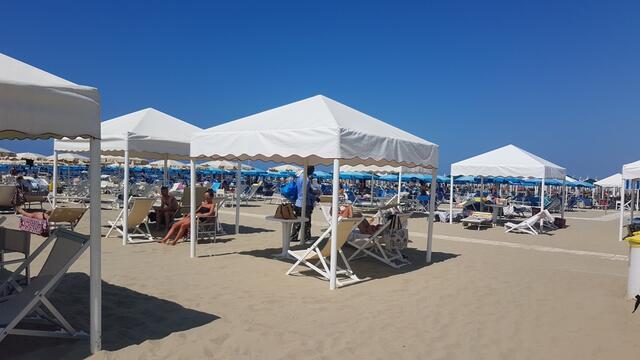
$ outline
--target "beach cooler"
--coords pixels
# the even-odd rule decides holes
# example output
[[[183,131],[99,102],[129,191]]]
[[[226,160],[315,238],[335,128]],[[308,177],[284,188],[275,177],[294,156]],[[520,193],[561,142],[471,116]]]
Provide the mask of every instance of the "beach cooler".
[[[626,237],[625,240],[629,242],[630,249],[629,254],[629,264],[627,290],[626,297],[629,299],[633,299],[636,295],[640,294],[640,232],[635,232],[630,236]]]

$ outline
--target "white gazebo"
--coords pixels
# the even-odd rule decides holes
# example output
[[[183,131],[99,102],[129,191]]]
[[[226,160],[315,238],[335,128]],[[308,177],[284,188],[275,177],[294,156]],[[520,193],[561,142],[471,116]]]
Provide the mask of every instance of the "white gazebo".
[[[124,156],[124,165],[123,194],[125,194],[124,201],[126,205],[129,192],[129,170],[130,156],[164,160],[164,181],[167,182],[167,160],[189,159],[190,138],[193,134],[202,129],[152,108],[147,108],[106,121],[101,124],[102,137],[101,152],[106,155]],[[87,150],[87,141],[83,139],[66,139],[54,141],[54,156],[59,152],[82,152]],[[57,162],[54,157],[54,207],[57,185]],[[123,245],[128,244],[128,230],[125,225],[123,229]],[[126,224],[128,220],[128,211],[123,211],[123,223]]]
[[[541,186],[541,210],[544,210],[544,191],[546,179],[558,179],[566,182],[566,169],[559,166],[526,151],[512,144],[506,146],[469,158],[451,165],[450,192],[450,215],[449,222],[453,223],[453,192],[454,176],[481,176],[482,178],[491,176],[500,177],[534,178],[542,179]],[[564,211],[565,201],[563,201],[562,214],[564,217]],[[562,188],[566,195],[566,186]]]
[[[100,166],[99,162],[100,140],[100,101],[97,89],[90,87],[78,85],[2,54],[0,54],[0,139],[45,139],[66,137],[71,138],[81,137],[88,138],[88,147],[92,161],[89,169],[90,185],[90,342],[91,353],[101,350],[101,251],[100,247],[101,233],[100,204]]]
[[[68,162],[72,163],[79,162],[87,162],[91,161],[89,157],[74,153],[59,153],[61,154],[57,154],[57,160],[60,161]],[[47,160],[51,161],[55,161],[56,159],[56,155],[52,155],[47,157]]]
[[[194,136],[191,145],[191,156],[192,182],[195,177],[195,159],[222,159],[240,161],[255,160],[297,164],[303,166],[304,191],[306,191],[307,165],[333,164],[333,209],[338,209],[339,178],[340,164],[355,165],[382,165],[414,167],[422,166],[431,169],[433,176],[432,189],[435,185],[439,153],[438,146],[324,96],[319,95],[210,128]],[[333,210],[332,215],[331,259],[330,289],[336,288],[337,251],[336,247],[337,211]],[[434,197],[431,197],[426,261],[431,262]],[[192,214],[191,228],[191,257],[195,256],[195,221]],[[302,198],[302,219],[306,216],[306,193]],[[239,205],[236,209],[236,224],[239,220]]]
[[[637,184],[640,183],[640,160],[635,162],[627,164],[623,166],[621,180],[619,185],[621,188],[620,215],[620,219],[619,240],[623,240],[623,232],[625,223],[624,219],[625,197],[626,181],[630,181],[630,186],[632,190],[631,195],[631,205],[630,220],[632,223],[634,216],[634,212],[636,197],[636,192]]]

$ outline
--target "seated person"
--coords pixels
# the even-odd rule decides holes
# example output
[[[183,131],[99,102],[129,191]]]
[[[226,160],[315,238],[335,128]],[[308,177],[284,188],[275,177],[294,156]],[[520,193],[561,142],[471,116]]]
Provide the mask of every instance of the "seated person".
[[[160,243],[171,245],[175,245],[181,238],[183,238],[190,229],[191,219],[190,214],[186,214],[182,219],[174,223]],[[204,192],[204,199],[200,206],[195,211],[197,218],[202,217],[210,217],[215,216],[216,211],[214,202],[213,204],[214,193],[210,188]]]
[[[161,190],[161,203],[160,207],[155,207],[156,214],[156,218],[158,229],[164,224],[164,229],[168,229],[173,220],[173,217],[179,207],[178,201],[174,196],[169,194],[168,187],[162,185]]]

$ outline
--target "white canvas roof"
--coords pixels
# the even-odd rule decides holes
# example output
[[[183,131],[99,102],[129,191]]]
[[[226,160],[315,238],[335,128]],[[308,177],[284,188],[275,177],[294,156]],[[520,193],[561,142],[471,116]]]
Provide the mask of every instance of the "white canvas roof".
[[[81,136],[98,138],[100,136],[99,115],[100,108],[98,91],[94,88],[78,85],[0,53],[0,138],[12,139],[39,138],[57,138],[68,137],[73,138]]]
[[[622,175],[621,173],[617,173],[605,178],[600,180],[594,183],[594,185],[599,186],[605,188],[620,188],[622,183]]]
[[[72,153],[60,153],[62,154],[58,154],[58,160],[71,162],[76,161],[88,162],[90,160],[89,157],[78,154]],[[49,160],[53,161],[55,156],[56,155],[52,155],[47,157],[47,160]]]
[[[237,170],[237,162],[233,162],[224,160],[213,160],[215,161],[210,161],[202,163],[197,166],[202,167],[206,167],[218,169],[229,170]],[[250,170],[254,169],[251,165],[241,164],[241,170]]]
[[[167,165],[168,167],[179,168],[185,168],[189,166],[185,163],[175,160],[169,160],[167,161]],[[151,162],[149,164],[150,167],[164,167],[164,160],[159,160]]]
[[[624,178],[625,179],[629,180],[630,179],[640,179],[640,160],[635,162],[623,165],[623,172],[622,174]]]
[[[418,167],[409,168],[404,166],[400,167],[396,167],[387,165],[386,166],[368,165],[344,165],[340,167],[340,171],[351,172],[364,172],[387,173],[399,173],[401,170],[403,174],[413,173],[414,174],[422,173],[426,174],[430,174],[431,170],[426,168]]]
[[[36,153],[28,152],[22,152],[16,154],[16,158],[21,159],[27,159],[36,161],[37,160],[47,160],[47,158],[45,155]]]
[[[529,178],[565,179],[566,173],[565,169],[513,145],[508,145],[479,155],[478,155],[451,165],[451,172],[452,176],[464,175],[483,176],[495,176]]]
[[[10,150],[3,148],[0,147],[0,156],[5,157],[15,157],[16,155],[16,153]]]
[[[134,157],[160,159],[188,159],[189,153],[190,141],[192,134],[202,129],[152,108],[148,108],[105,121],[101,124],[102,134],[101,150],[103,154],[112,155],[123,155],[125,146],[125,133],[129,131],[129,154]],[[54,149],[58,151],[75,152],[88,151],[88,144],[86,140],[79,139],[75,140],[64,139],[55,141]]]
[[[285,164],[273,167],[268,169],[268,171],[275,172],[298,172],[303,170],[303,168],[295,165]]]
[[[359,165],[424,166],[438,168],[438,146],[326,97],[319,95],[210,128],[194,135],[191,145],[191,156],[198,158],[219,158],[231,160],[256,160],[303,164],[306,158],[310,164],[331,164],[333,159],[341,159],[342,164]]]

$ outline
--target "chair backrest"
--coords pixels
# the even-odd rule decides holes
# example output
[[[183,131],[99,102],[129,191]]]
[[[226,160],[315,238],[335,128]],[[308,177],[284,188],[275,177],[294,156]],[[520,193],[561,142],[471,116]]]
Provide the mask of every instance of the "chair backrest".
[[[12,206],[12,203],[14,199],[16,190],[16,186],[14,185],[0,185],[0,207],[8,207]]]
[[[132,205],[129,211],[128,220],[128,228],[132,228],[142,224],[148,215],[152,207],[156,200],[152,198],[139,198],[133,197],[130,201]]]
[[[89,244],[89,237],[81,234],[61,229],[55,231],[53,235],[57,238],[50,252],[37,277],[37,278],[42,279],[54,278],[57,275],[66,272],[73,262],[82,254]]]
[[[79,221],[84,214],[88,209],[84,207],[56,207],[51,213],[48,220],[51,222],[71,222],[71,223]]]
[[[542,213],[540,212],[536,214],[527,219],[526,219],[519,224],[524,224],[533,225],[540,221],[540,217],[542,216]]]
[[[188,208],[191,203],[190,193],[191,194],[190,190],[190,186],[185,186],[183,194],[181,200],[181,208]],[[201,204],[204,198],[204,192],[209,188],[202,186],[196,186],[195,191],[196,208]]]
[[[28,232],[0,227],[0,251],[9,252],[16,252],[24,254],[29,256],[30,250],[30,233]]]
[[[342,248],[347,241],[349,237],[353,231],[364,218],[342,218],[338,221],[337,228],[337,249]],[[330,237],[323,247],[321,252],[324,257],[330,257],[331,253],[331,243]]]

